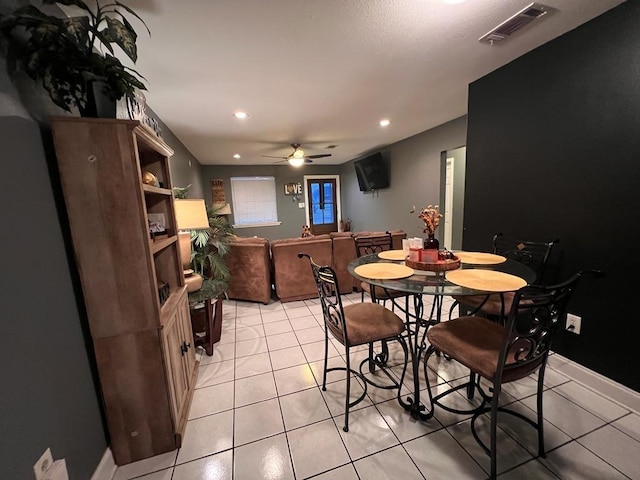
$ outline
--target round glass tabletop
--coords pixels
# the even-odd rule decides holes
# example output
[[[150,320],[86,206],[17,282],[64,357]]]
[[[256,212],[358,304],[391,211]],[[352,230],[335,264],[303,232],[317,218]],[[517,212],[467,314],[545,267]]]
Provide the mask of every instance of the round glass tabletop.
[[[358,274],[355,269],[361,265],[380,263],[388,263],[404,265],[404,261],[395,261],[379,258],[378,254],[370,254],[356,259],[349,263],[348,268],[349,273],[357,279],[389,290],[398,291],[414,294],[441,295],[476,295],[490,292],[485,290],[466,287],[458,285],[446,279],[445,272],[435,272],[414,270],[414,274],[405,278],[387,279],[379,279],[369,278]],[[472,269],[496,271],[522,278],[528,284],[534,282],[536,277],[535,272],[528,266],[516,261],[508,259],[505,262],[487,265],[480,265],[462,264],[460,269]]]

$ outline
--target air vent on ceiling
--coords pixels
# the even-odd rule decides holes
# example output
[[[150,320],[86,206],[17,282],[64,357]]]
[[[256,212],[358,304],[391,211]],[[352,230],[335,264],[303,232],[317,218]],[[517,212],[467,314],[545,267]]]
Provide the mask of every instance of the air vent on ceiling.
[[[547,8],[540,4],[532,3],[478,39],[479,41],[493,44],[494,42],[503,40],[532,21],[541,17],[547,13]]]

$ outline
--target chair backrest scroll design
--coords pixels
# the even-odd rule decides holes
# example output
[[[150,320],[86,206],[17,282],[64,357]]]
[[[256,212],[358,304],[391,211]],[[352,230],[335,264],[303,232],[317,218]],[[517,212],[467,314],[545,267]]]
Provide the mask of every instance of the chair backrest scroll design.
[[[297,257],[301,258],[305,257],[309,260],[321,303],[325,325],[338,340],[344,343],[348,339],[346,326],[344,320],[344,314],[335,271],[331,267],[318,265],[313,260],[308,254],[303,253],[299,253]]]

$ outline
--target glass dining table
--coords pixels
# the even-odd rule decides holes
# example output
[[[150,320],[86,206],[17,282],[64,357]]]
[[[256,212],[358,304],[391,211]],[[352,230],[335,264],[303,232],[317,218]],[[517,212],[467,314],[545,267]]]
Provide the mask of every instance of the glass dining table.
[[[426,334],[429,327],[441,321],[442,314],[443,298],[449,296],[485,295],[508,292],[534,282],[536,277],[534,270],[522,263],[509,259],[501,258],[498,263],[480,264],[461,262],[459,268],[445,272],[437,272],[417,270],[408,271],[403,260],[384,259],[375,253],[357,258],[349,263],[348,271],[356,279],[381,288],[388,292],[401,292],[409,295],[413,303],[413,309],[408,308],[390,294],[395,309],[404,313],[408,344],[410,352],[414,386],[413,396],[402,397],[401,391],[398,392],[398,400],[402,407],[409,411],[414,418],[427,419],[432,415],[423,413],[425,408],[420,399],[419,365],[421,356],[426,349]],[[459,272],[463,270],[472,270],[463,273],[480,277],[502,275],[512,281],[503,285],[479,282],[466,282],[454,283],[450,278],[461,277],[460,273],[453,275],[447,275],[451,272]],[[399,278],[388,278],[395,275],[369,275],[362,266],[375,264],[375,268],[390,268],[388,264],[399,270],[401,264],[406,272]],[[429,315],[425,317],[423,296],[432,296],[433,300]]]

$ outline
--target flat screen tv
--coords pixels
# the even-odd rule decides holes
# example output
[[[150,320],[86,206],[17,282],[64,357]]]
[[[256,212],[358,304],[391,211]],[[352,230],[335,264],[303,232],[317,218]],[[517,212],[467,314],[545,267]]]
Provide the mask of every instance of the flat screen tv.
[[[376,190],[382,188],[387,188],[389,184],[388,168],[380,152],[379,152],[363,158],[354,162],[355,169],[360,191],[367,191]]]

